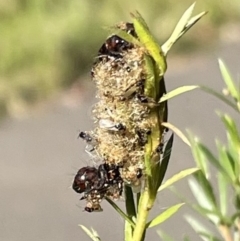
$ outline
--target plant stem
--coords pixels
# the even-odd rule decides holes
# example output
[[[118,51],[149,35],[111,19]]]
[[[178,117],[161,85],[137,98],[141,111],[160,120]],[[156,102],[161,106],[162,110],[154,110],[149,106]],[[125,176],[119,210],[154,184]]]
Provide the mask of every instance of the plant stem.
[[[221,234],[225,241],[233,241],[233,239],[231,235],[230,228],[228,226],[224,225],[219,225],[218,227]]]
[[[142,241],[142,238],[146,229],[146,225],[149,212],[151,209],[153,205],[154,201],[150,196],[147,188],[144,188],[146,189],[142,192],[138,209],[138,214],[136,222],[136,224],[133,235],[133,241]]]

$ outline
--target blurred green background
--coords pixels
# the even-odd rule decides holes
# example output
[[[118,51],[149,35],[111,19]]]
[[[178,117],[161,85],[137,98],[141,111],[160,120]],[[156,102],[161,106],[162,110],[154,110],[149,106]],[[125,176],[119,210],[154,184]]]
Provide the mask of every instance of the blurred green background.
[[[185,9],[189,7],[193,1],[189,0],[176,1],[172,0],[167,1],[161,0],[134,0],[130,1],[126,0],[116,1],[110,0],[0,0],[0,116],[13,115],[17,116],[20,112],[42,100],[46,100],[52,95],[68,88],[74,84],[84,82],[86,78],[81,78],[90,72],[92,62],[99,48],[109,33],[102,27],[109,26],[121,21],[130,21],[129,12],[136,10],[140,11],[154,34],[161,44],[165,41]],[[176,45],[174,53],[183,54],[197,49],[210,50],[218,40],[220,28],[224,25],[239,22],[240,14],[240,0],[199,0],[195,8],[195,14],[207,9],[210,13],[205,17]]]

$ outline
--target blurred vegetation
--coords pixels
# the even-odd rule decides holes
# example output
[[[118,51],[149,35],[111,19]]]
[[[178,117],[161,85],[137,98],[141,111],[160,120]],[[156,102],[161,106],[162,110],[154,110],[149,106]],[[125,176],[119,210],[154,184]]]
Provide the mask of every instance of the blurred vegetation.
[[[68,87],[78,80],[78,77],[90,70],[93,59],[107,34],[102,27],[112,25],[120,21],[130,21],[129,12],[136,10],[140,11],[160,43],[166,40],[184,9],[191,4],[193,0],[175,1],[152,0],[150,5],[149,1],[139,0],[128,1],[124,0],[119,1],[105,0],[10,0],[0,0],[0,30],[1,34],[0,43],[0,116],[11,114],[17,115],[29,105],[46,98],[60,90]],[[196,9],[206,10],[210,12],[208,16],[180,44],[177,51],[186,52],[201,44],[205,47],[213,39],[217,39],[219,27],[223,24],[239,20],[240,15],[239,0],[203,0],[198,2]]]

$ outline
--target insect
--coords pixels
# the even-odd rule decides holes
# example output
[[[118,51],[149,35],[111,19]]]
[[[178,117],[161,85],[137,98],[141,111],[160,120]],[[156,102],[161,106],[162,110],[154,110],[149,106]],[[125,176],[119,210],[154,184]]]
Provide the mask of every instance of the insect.
[[[94,167],[83,167],[79,170],[74,179],[72,186],[73,190],[79,193],[84,193],[80,200],[86,199],[87,203],[84,211],[90,212],[97,211],[101,211],[100,203],[105,196],[112,198],[121,196],[123,189],[123,181],[120,175],[120,167],[115,165],[111,165],[106,163],[102,163],[98,168]]]
[[[73,191],[74,189],[77,193],[81,193],[86,192],[92,189],[98,182],[98,171],[95,167],[91,167],[87,166],[88,167],[84,167],[79,170],[74,179],[74,181],[72,185]]]
[[[157,153],[162,154],[163,154],[164,143],[161,142],[157,147],[156,150]]]
[[[105,129],[112,131],[121,131],[126,129],[126,127],[121,123],[115,123],[109,119],[100,119],[99,122],[99,127]]]
[[[87,142],[91,142],[92,141],[92,137],[88,134],[85,132],[81,131],[78,136],[80,138],[81,138]]]
[[[148,139],[148,137],[151,133],[151,130],[146,130],[138,129],[137,128],[136,133],[138,137],[138,139],[139,145],[143,146],[147,143]]]
[[[133,45],[120,37],[116,35],[113,35],[109,37],[101,47],[98,52],[98,56],[100,57],[100,61],[102,60],[101,57],[102,56],[112,57],[117,58],[121,58],[121,52],[125,51],[133,47]],[[131,23],[125,23],[117,26],[118,28],[123,30],[132,35],[136,37],[136,35],[133,24]]]
[[[142,176],[144,174],[142,173],[142,169],[140,168],[138,168],[136,172],[136,176],[139,180]]]

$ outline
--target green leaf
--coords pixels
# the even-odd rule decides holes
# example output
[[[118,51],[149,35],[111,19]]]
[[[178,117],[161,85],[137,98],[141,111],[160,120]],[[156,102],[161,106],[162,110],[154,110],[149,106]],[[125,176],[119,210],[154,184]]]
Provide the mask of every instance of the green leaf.
[[[167,55],[168,52],[171,48],[174,43],[184,34],[203,16],[208,12],[203,12],[195,16],[190,19],[191,16],[194,8],[195,7],[195,3],[193,3],[184,13],[179,21],[176,26],[173,32],[169,38],[162,46],[162,48],[164,55]]]
[[[226,180],[226,179],[222,173],[218,172],[217,178],[218,180],[219,196],[219,202],[220,208],[222,215],[227,215],[227,211],[229,202],[228,191],[228,184]]]
[[[133,194],[132,189],[130,186],[126,185],[125,186],[124,190],[125,194],[125,204],[126,210],[128,217],[132,220],[133,217],[136,217],[136,211],[135,207],[134,198]],[[129,222],[125,220],[125,231],[124,229],[125,237],[125,241],[132,241],[133,227]]]
[[[178,22],[170,37],[164,44],[162,47],[163,50],[165,54],[166,56],[166,54],[172,46],[179,38],[179,36],[181,36],[184,29],[192,14],[193,10],[195,6],[195,3],[193,3],[184,13]]]
[[[184,205],[184,203],[180,203],[180,204],[175,205],[167,209],[167,210],[160,214],[159,215],[149,222],[148,222],[146,226],[149,228],[153,227],[162,223],[168,219],[180,209],[180,207]]]
[[[191,216],[190,215],[186,215],[185,218],[190,225],[195,231],[202,239],[202,240],[207,241],[212,240],[208,238],[209,237],[214,237],[214,234],[205,226],[200,222]],[[221,241],[217,239],[216,239],[212,239],[215,241]]]
[[[163,102],[179,95],[195,89],[200,87],[198,86],[190,85],[192,86],[183,86],[175,89],[169,92],[162,97],[160,99],[159,103]]]
[[[147,25],[145,21],[140,14],[141,13],[136,12],[135,14],[132,14],[134,27],[138,37],[140,41],[153,59],[154,59],[158,66],[160,71],[160,76],[163,76],[166,71],[167,67],[166,59],[165,58],[160,47],[157,42],[151,34]]]
[[[124,190],[125,192],[125,201],[126,209],[128,216],[129,217],[136,216],[136,212],[134,200],[132,189],[130,186],[126,185],[125,186]]]
[[[191,178],[188,182],[189,182],[189,186],[195,198],[200,205],[204,208],[212,211],[216,209],[215,203],[214,200],[212,200],[211,196],[208,195],[208,192],[207,194],[202,186],[202,182],[201,184]]]
[[[226,66],[221,59],[217,60],[219,61],[219,65],[222,76],[229,91],[232,97],[239,102],[240,100],[240,93],[238,91],[237,87],[234,82]]]
[[[105,198],[114,209],[122,216],[124,220],[128,222],[134,229],[135,225],[135,224],[129,216],[121,210],[122,209],[118,207],[115,202],[114,202],[109,198],[107,197]]]
[[[200,150],[199,145],[199,141],[197,137],[193,137],[193,135],[188,131],[191,144],[191,148],[194,159],[197,164],[197,165],[202,171],[206,177],[207,179],[210,175],[210,173],[208,169],[208,164],[205,157],[204,153]]]
[[[144,85],[144,94],[149,97],[152,97],[154,99],[156,98],[156,94],[155,77],[154,64],[153,60],[150,56],[146,55],[144,57],[145,68],[147,77]]]
[[[79,225],[88,236],[94,241],[101,241],[101,240],[96,231],[92,229],[91,231],[84,226],[83,225]]]
[[[196,211],[205,218],[206,218],[212,222],[213,223],[217,225],[220,221],[220,220],[226,222],[226,218],[222,217],[222,216],[219,210],[218,209],[216,210],[210,210],[201,206],[202,205],[196,204],[189,203],[189,204],[192,208],[193,209]]]
[[[234,161],[231,157],[231,155],[228,155],[227,149],[217,140],[216,141],[216,145],[218,150],[219,156],[219,162],[223,168],[225,170],[232,181],[233,182],[234,182],[236,178],[234,170]],[[230,179],[226,178],[224,179],[228,179],[228,180]],[[223,175],[224,177],[224,172]]]
[[[198,232],[198,234],[202,237],[207,238],[208,241],[222,241],[222,240],[208,233],[202,232]]]
[[[226,104],[233,108],[235,111],[239,112],[239,110],[235,103],[231,101],[225,96],[224,95],[217,92],[205,86],[200,86],[201,89],[206,92],[216,97],[221,100]]]
[[[161,230],[157,230],[157,234],[161,237],[162,240],[167,241],[174,241],[174,239],[167,234]]]
[[[230,142],[235,146],[236,150],[236,151],[240,153],[240,137],[238,129],[234,120],[227,114],[223,114],[219,112],[217,112],[219,116],[224,124],[228,134],[230,138],[229,137],[229,142]]]
[[[172,124],[168,122],[164,122],[160,124],[162,124],[162,125],[172,130],[181,140],[189,146],[191,146],[191,145],[188,139],[183,133],[182,131]]]
[[[231,182],[231,177],[229,176],[227,172],[216,157],[212,154],[208,148],[201,143],[198,143],[198,145],[200,152],[204,155],[207,160],[217,168],[219,172],[222,172]]]
[[[212,185],[211,184],[204,175],[203,172],[200,171],[192,175],[194,176],[194,177],[197,181],[199,186],[201,186],[201,190],[202,190],[206,197],[211,203],[213,208],[210,210],[216,210],[217,208],[217,204],[215,196]]]
[[[200,170],[198,169],[200,168],[191,168],[181,171],[170,178],[163,183],[165,184],[162,184],[158,190],[159,191],[161,191],[166,188],[172,185],[182,179]]]
[[[160,166],[157,168],[155,168],[153,169],[154,175],[152,176],[156,177],[152,180],[155,191],[157,192],[163,180],[166,173],[166,172],[168,165],[171,154],[174,137],[174,135],[172,134],[168,141],[164,150],[163,156],[161,161],[158,165]]]
[[[205,218],[207,218],[213,222],[213,223],[217,223],[220,219],[221,213],[220,214],[218,210],[211,210],[207,208],[203,207],[202,206],[198,204],[194,204],[190,202],[187,198],[176,190],[176,188],[172,187],[171,186],[171,191],[177,195],[181,200],[182,201],[189,205],[192,209],[196,211]],[[200,193],[200,197],[201,199],[201,195]],[[223,220],[222,218],[221,220]]]

